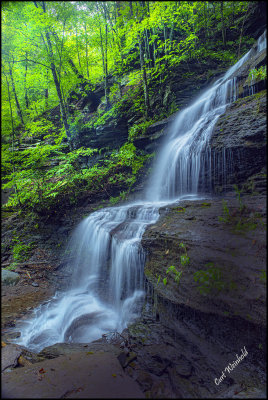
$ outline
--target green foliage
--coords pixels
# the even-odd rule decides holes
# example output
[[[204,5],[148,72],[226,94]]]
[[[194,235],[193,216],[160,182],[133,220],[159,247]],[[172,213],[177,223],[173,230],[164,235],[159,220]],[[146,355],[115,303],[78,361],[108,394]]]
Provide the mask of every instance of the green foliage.
[[[267,280],[266,274],[266,270],[262,269],[261,271],[260,278],[261,281],[266,284]]]
[[[166,271],[166,272],[168,275],[171,271],[173,274],[173,276],[176,283],[179,284],[179,281],[182,274],[182,271],[178,271],[175,266],[170,266]]]
[[[222,9],[220,2],[171,2],[149,2],[144,9],[143,2],[8,2],[3,6],[2,21],[2,131],[3,135],[2,158],[3,187],[15,189],[5,209],[10,207],[48,215],[65,206],[77,204],[82,195],[104,193],[114,203],[133,187],[142,168],[150,158],[128,143],[112,153],[110,159],[103,159],[94,165],[90,159],[97,150],[87,149],[69,150],[67,146],[62,144],[67,134],[71,145],[75,144],[81,132],[86,133],[119,118],[141,122],[129,127],[129,142],[144,133],[151,124],[166,117],[177,110],[175,103],[172,99],[165,105],[156,103],[162,101],[165,85],[172,73],[182,66],[184,80],[193,77],[191,66],[194,62],[204,63],[216,59],[220,67],[236,60],[237,40],[246,21],[249,2],[224,2]],[[95,87],[105,87],[108,81],[107,99],[110,109],[81,115],[82,102]],[[252,38],[241,35],[241,55],[252,42]],[[144,95],[146,85],[152,110],[148,110]],[[32,140],[31,148],[19,151],[19,144],[24,145]],[[72,94],[81,100],[76,104],[68,104]],[[221,39],[224,27],[229,37],[225,44]],[[89,167],[81,169],[81,160],[85,160]],[[266,70],[260,68],[255,74],[264,75]],[[111,80],[109,75],[113,75],[113,84],[111,88]],[[35,144],[38,139],[41,143]]]
[[[234,188],[239,205],[239,207],[234,209],[231,213],[227,204],[227,201],[223,200],[223,216],[218,217],[219,221],[224,223],[230,226],[234,233],[239,234],[243,234],[248,231],[255,230],[258,225],[265,227],[264,226],[261,216],[258,212],[253,212],[249,210],[243,202],[241,198],[242,189],[239,189],[237,185],[234,185]]]
[[[122,191],[124,192],[120,192],[120,195],[116,197],[110,197],[110,199],[109,200],[112,205],[114,205],[121,201],[125,200],[127,196],[128,192],[126,191]]]
[[[170,265],[166,271],[166,274],[170,274],[174,281],[179,285],[180,279],[183,272],[183,270],[179,271],[176,267],[172,265],[171,267]],[[184,267],[187,265],[189,265],[190,260],[187,254],[187,250],[185,244],[181,242],[180,244],[179,242],[179,248],[183,249],[185,253],[186,254],[184,254],[180,256],[180,262],[182,267]],[[163,280],[163,284],[166,286],[168,282],[167,277],[164,277]],[[158,285],[161,279],[161,275],[158,276],[157,285]]]
[[[13,247],[13,251],[12,249],[13,255],[13,257],[16,262],[21,262],[26,261],[29,257],[35,245],[33,242],[32,242],[27,245],[22,243],[16,243]]]
[[[29,137],[42,137],[45,139],[50,137],[54,138],[57,131],[57,129],[54,124],[50,121],[46,119],[41,117],[41,118],[35,121],[29,121],[25,126],[24,136]]]
[[[143,165],[151,156],[145,155],[140,151],[136,151],[135,146],[131,143],[127,143],[118,150],[113,151],[108,159],[103,160],[102,165],[97,163],[90,167],[81,169],[81,163],[85,160],[89,160],[99,150],[80,148],[66,153],[66,149],[64,145],[53,145],[39,144],[35,147],[24,150],[17,153],[11,154],[11,160],[7,160],[5,165],[8,172],[12,171],[11,161],[15,162],[16,168],[14,172],[9,173],[6,177],[9,180],[3,186],[3,188],[12,188],[16,184],[17,192],[11,195],[8,202],[5,207],[19,207],[39,213],[48,213],[60,205],[69,204],[76,204],[81,194],[91,191],[104,191],[110,197],[107,191],[108,187],[114,186],[123,188],[127,186],[128,190],[122,190],[118,198],[111,198],[112,205],[118,201],[125,199],[131,188],[136,181],[136,177]]]
[[[154,123],[154,120],[148,120],[150,121],[141,122],[143,123],[133,125],[130,129],[129,132],[129,140],[132,141],[136,138],[145,134],[148,127]]]
[[[216,293],[220,292],[225,286],[225,285],[222,279],[222,275],[220,269],[215,267],[213,263],[208,263],[207,266],[211,267],[206,270],[200,270],[194,273],[194,281],[198,283],[199,285],[197,288],[201,294],[206,294],[217,291],[216,292]]]
[[[241,194],[242,188],[240,191],[237,185],[235,185],[237,184],[233,185],[235,192],[239,202],[239,211],[242,212],[245,207],[245,206],[242,201],[241,198]]]
[[[204,202],[204,204],[203,202],[201,206],[205,208],[206,207],[210,207],[211,205],[211,203]]]
[[[222,200],[223,212],[224,217],[220,216],[219,215],[218,220],[221,222],[228,223],[230,219],[230,211],[228,207],[227,202],[226,200]]]
[[[186,208],[185,210],[185,207],[175,207],[177,208],[174,208],[177,212],[182,213],[180,212],[185,212]]]
[[[17,262],[13,262],[8,266],[4,268],[4,269],[12,271],[15,271],[17,267],[18,262],[17,264]]]
[[[254,68],[249,71],[249,74],[247,79],[247,83],[251,84],[252,80],[262,80],[267,79],[267,71],[266,66],[262,66],[258,68],[259,69]]]

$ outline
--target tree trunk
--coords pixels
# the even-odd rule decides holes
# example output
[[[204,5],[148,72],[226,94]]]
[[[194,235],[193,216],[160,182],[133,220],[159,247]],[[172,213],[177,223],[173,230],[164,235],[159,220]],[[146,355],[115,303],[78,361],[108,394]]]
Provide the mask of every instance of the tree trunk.
[[[105,101],[107,106],[108,104],[108,61],[107,52],[108,42],[107,44],[108,36],[108,32],[107,17],[106,6],[104,2],[103,4],[104,8],[105,24]]]
[[[145,107],[146,116],[147,118],[150,112],[150,106],[148,93],[148,89],[146,72],[144,62],[144,57],[142,45],[142,39],[138,35],[139,41],[140,60],[140,66],[142,74],[143,84],[144,93]]]
[[[85,34],[85,42],[86,58],[86,62],[87,74],[88,79],[89,77],[89,72],[88,57],[88,52],[87,39],[87,35],[86,24],[84,24]]]
[[[244,25],[249,9],[249,2],[247,8],[247,9],[245,14],[243,20],[240,33],[239,45],[238,52],[238,59],[240,56],[241,44],[243,32]]]
[[[79,72],[74,63],[72,60],[73,59],[68,58],[68,62],[70,65],[74,73],[80,78],[83,83],[86,82],[87,82],[83,75]],[[57,34],[57,33],[52,31],[52,33],[58,43],[60,42],[60,40]],[[45,3],[44,1],[40,2],[42,3],[41,7],[42,7],[44,14],[46,11],[45,7]],[[39,8],[37,3],[38,2],[34,1],[36,8]],[[41,34],[43,37],[42,33]]]
[[[101,22],[99,22],[100,40],[101,47],[102,61],[103,68],[104,82],[105,100],[105,104],[108,105],[108,81],[107,75],[108,77],[107,58],[107,40],[108,34],[107,15],[107,11],[105,3],[103,3],[103,7],[105,23],[105,46],[104,44],[104,40],[101,27]],[[97,4],[97,9],[99,10],[98,6]]]
[[[49,72],[47,69],[47,80],[46,78],[47,82],[47,87],[44,91],[45,103],[45,109],[49,108],[48,107],[48,89],[49,85],[48,78],[48,72]]]
[[[27,90],[27,51],[26,53],[26,58],[25,71],[24,78],[25,94],[25,104],[27,110],[29,107],[28,91]]]
[[[79,51],[78,43],[77,28],[76,29],[76,45],[78,58],[79,66],[81,70],[80,52]]]
[[[45,33],[46,37],[49,51],[50,63],[52,73],[59,101],[61,114],[63,123],[67,137],[69,140],[70,138],[70,134],[69,127],[67,119],[67,116],[61,91],[60,86],[60,85],[57,74],[55,65],[53,61],[53,51],[51,42],[48,31]]]
[[[13,77],[12,68],[10,62],[8,62],[9,68],[9,73],[11,81],[12,87],[13,92],[16,104],[17,112],[18,115],[21,121],[22,125],[24,125],[24,121],[23,119],[22,112],[18,99],[15,87],[15,85]]]
[[[222,28],[222,34],[224,49],[226,46],[226,36],[225,25],[224,21],[223,8],[223,0],[221,3],[221,12]]]
[[[10,114],[12,131],[12,171],[14,175],[15,173],[15,168],[13,156],[14,152],[14,146],[15,134],[13,117],[11,101],[11,97],[9,87],[9,83],[6,75],[5,74],[7,86],[8,92],[8,97],[10,110]],[[21,204],[19,194],[16,183],[14,183],[14,189],[17,199],[19,205],[21,208]]]

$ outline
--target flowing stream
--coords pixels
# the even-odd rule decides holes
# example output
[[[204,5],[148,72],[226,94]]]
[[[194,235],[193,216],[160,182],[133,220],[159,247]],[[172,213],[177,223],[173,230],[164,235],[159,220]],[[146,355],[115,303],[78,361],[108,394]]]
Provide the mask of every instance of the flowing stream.
[[[159,207],[184,199],[198,198],[200,182],[205,179],[209,182],[212,172],[211,158],[204,156],[213,129],[220,115],[225,112],[226,106],[236,99],[236,80],[235,73],[252,54],[253,48],[218,80],[189,106],[178,114],[166,138],[155,164],[152,175],[141,201],[120,206],[105,208],[92,213],[77,226],[71,238],[68,249],[70,258],[70,265],[73,273],[69,289],[63,293],[58,292],[51,300],[40,306],[34,311],[34,316],[21,327],[21,337],[15,342],[35,351],[39,351],[45,347],[60,342],[72,342],[85,343],[100,338],[102,334],[113,331],[121,331],[140,314],[145,294],[143,272],[145,256],[140,244],[142,236],[147,226],[156,222],[159,216]],[[262,51],[266,46],[266,32],[259,39],[256,51]]]

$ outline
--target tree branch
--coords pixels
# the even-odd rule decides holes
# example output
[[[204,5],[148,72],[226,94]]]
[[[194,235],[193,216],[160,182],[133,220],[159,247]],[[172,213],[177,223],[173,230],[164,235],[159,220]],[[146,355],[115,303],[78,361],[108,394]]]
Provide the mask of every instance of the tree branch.
[[[26,58],[27,59],[19,60],[14,60],[14,64],[16,62],[23,62],[27,61],[42,65],[43,66],[47,68],[48,69],[50,69],[50,66],[48,66],[42,63]]]

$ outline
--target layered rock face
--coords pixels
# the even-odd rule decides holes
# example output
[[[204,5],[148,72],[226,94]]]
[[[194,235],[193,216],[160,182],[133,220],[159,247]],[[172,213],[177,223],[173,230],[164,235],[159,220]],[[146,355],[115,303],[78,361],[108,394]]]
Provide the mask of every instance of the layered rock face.
[[[264,364],[266,350],[265,337],[266,314],[265,310],[266,286],[265,280],[266,248],[265,220],[266,216],[266,197],[261,195],[242,197],[243,211],[239,211],[240,204],[238,196],[231,195],[223,197],[226,202],[225,208],[220,197],[193,201],[184,201],[160,210],[160,217],[156,224],[148,228],[143,236],[142,245],[147,254],[145,269],[148,301],[157,321],[153,324],[140,322],[129,329],[133,339],[150,340],[154,343],[162,337],[162,344],[155,351],[163,364],[165,358],[169,360],[168,368],[161,374],[170,380],[173,392],[183,397],[216,395],[220,397],[227,389],[243,387],[243,382],[247,381],[247,386],[261,387],[264,382]],[[248,357],[235,368],[218,387],[213,378],[219,378],[228,364],[236,360],[236,356],[245,345],[248,352]],[[181,275],[179,281],[175,281],[176,273],[166,271],[172,264]],[[189,258],[189,265],[182,265],[181,257],[186,254]],[[142,361],[149,357],[144,348],[140,351]],[[184,374],[179,370],[187,367],[188,374]],[[230,217],[226,218],[226,206]],[[153,376],[157,373],[151,368]]]
[[[213,170],[211,186],[215,193],[219,193],[231,190],[233,185],[238,184],[241,188],[244,184],[244,189],[261,192],[265,192],[266,188],[266,114],[267,110],[266,101],[266,89],[255,95],[240,99],[230,105],[226,111],[219,119],[214,129],[210,142],[210,154]],[[203,186],[201,181],[200,186]]]
[[[127,368],[130,374],[137,374],[148,395],[155,395],[155,388],[164,385],[163,393],[159,388],[157,394],[169,397],[233,397],[239,391],[246,397],[255,393],[256,398],[265,396],[265,361],[266,350],[265,337],[266,315],[265,311],[266,291],[266,107],[266,81],[254,82],[250,91],[247,81],[249,70],[265,64],[266,52],[252,57],[240,70],[237,85],[238,99],[227,107],[226,112],[218,119],[211,136],[208,149],[203,155],[211,165],[211,174],[202,176],[199,187],[200,192],[206,193],[203,200],[185,201],[160,209],[160,219],[152,226],[147,228],[143,236],[142,245],[147,255],[145,267],[148,303],[141,320],[129,327],[129,341],[135,344],[138,357],[137,365]],[[148,128],[147,135],[137,140],[149,150],[153,149],[154,143],[162,141],[175,118],[171,117]],[[238,365],[229,370],[225,368],[233,364],[245,346],[248,354]],[[183,265],[181,256],[189,256],[189,265]],[[235,194],[234,184],[239,186]]]

